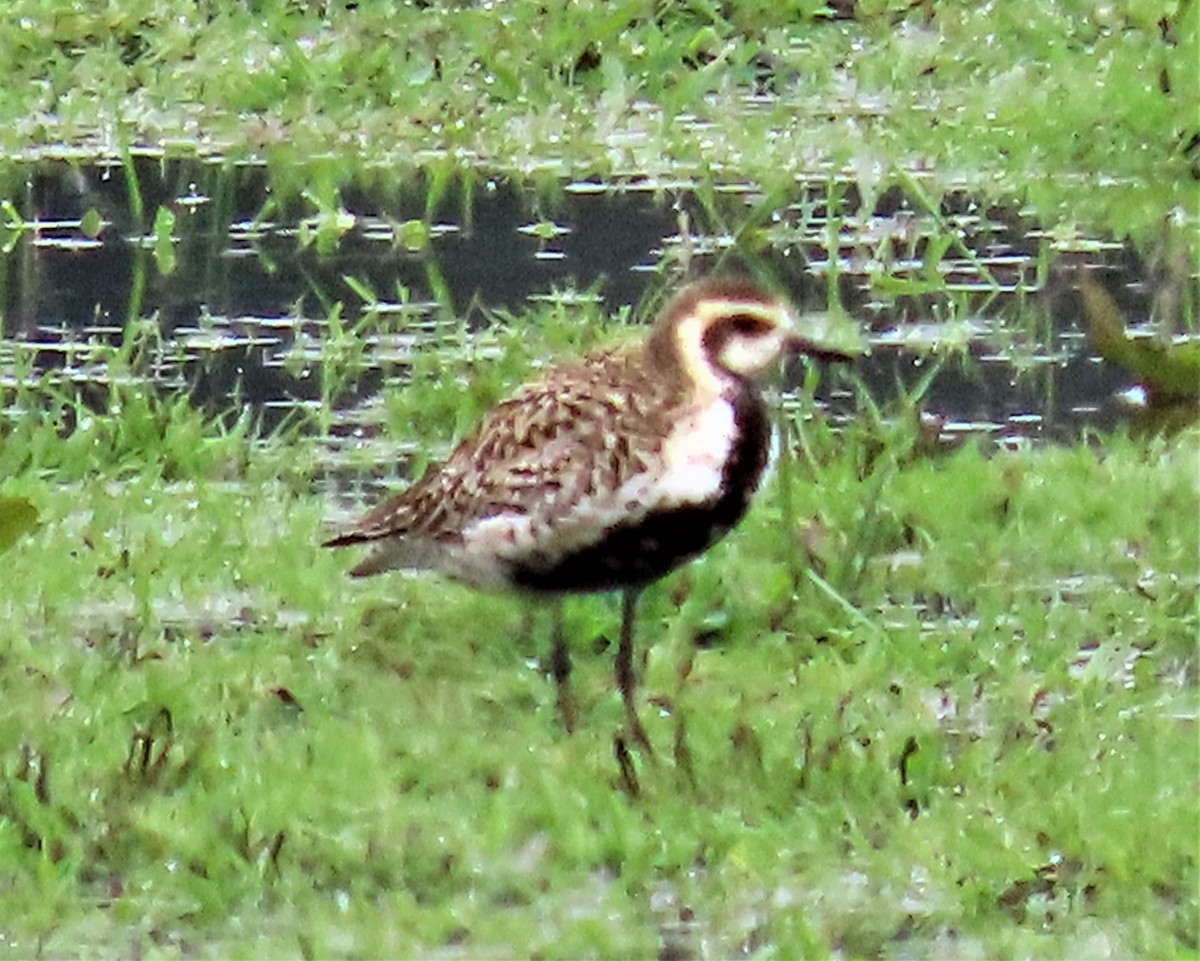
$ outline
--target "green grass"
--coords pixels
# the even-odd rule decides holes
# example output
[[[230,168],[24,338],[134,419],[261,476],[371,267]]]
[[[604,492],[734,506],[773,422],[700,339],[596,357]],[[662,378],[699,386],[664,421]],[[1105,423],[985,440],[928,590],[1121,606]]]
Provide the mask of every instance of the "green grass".
[[[1200,935],[1197,859],[1197,435],[1139,443],[1118,435],[1078,447],[986,454],[973,445],[941,458],[917,456],[903,427],[877,425],[866,410],[852,430],[835,436],[820,420],[799,425],[806,450],[782,467],[743,527],[707,556],[648,592],[641,612],[642,714],[658,756],[633,755],[636,796],[613,756],[622,713],[610,676],[618,610],[608,598],[580,599],[569,607],[581,724],[570,738],[559,729],[551,684],[536,668],[547,628],[517,601],[399,574],[354,584],[343,576],[350,557],[317,549],[326,504],[286,478],[298,451],[204,428],[223,456],[181,461],[166,478],[154,456],[196,428],[176,407],[135,467],[120,445],[92,446],[91,470],[45,461],[10,472],[0,495],[35,505],[41,525],[6,552],[0,644],[0,955],[375,956],[652,956],[662,952],[783,956],[1195,957]]]
[[[1199,526],[1195,429],[1169,440],[1102,436],[1075,447],[928,456],[901,417],[884,424],[865,402],[853,428],[835,435],[819,420],[794,425],[803,449],[785,460],[746,524],[710,554],[648,592],[640,609],[641,715],[658,750],[623,772],[613,753],[622,711],[610,677],[618,611],[610,599],[575,602],[567,612],[576,661],[579,733],[559,730],[552,686],[537,668],[547,627],[516,600],[477,594],[432,578],[345,579],[347,555],[318,550],[327,501],[310,490],[317,467],[298,430],[261,445],[247,416],[214,418],[160,397],[138,380],[160,348],[140,322],[134,296],[125,345],[107,358],[112,385],[83,397],[23,369],[5,382],[0,426],[0,956],[756,956],[1196,957],[1200,952]],[[1187,139],[1195,133],[1200,4],[1163,1],[860,3],[856,22],[826,16],[818,3],[573,3],[570,18],[532,0],[489,5],[12,0],[0,20],[0,197],[11,247],[37,214],[28,161],[45,155],[263,157],[278,207],[316,214],[297,243],[336,245],[346,223],[342,192],[421,174],[428,218],[458,190],[498,173],[550,198],[567,177],[698,179],[697,197],[715,221],[724,209],[712,185],[749,179],[765,192],[747,223],[729,223],[750,248],[800,180],[848,170],[865,210],[898,183],[917,210],[934,210],[952,187],[1019,202],[1065,245],[1092,231],[1136,238],[1143,250],[1194,265],[1199,201]],[[548,310],[419,361],[386,403],[396,437],[441,444],[541,358],[601,335],[597,314]],[[330,405],[361,360],[360,323],[330,304],[315,430],[328,429]],[[129,166],[129,223],[144,233],[151,217]],[[779,97],[747,109],[742,96],[757,81]]]
[[[9,80],[0,107],[0,153],[20,161],[0,168],[0,194],[32,217],[27,159],[44,156],[127,159],[136,154],[264,159],[270,167],[274,204],[297,198],[330,220],[350,186],[393,185],[419,172],[428,177],[429,211],[458,184],[498,173],[550,194],[570,178],[750,181],[769,194],[794,194],[797,182],[841,170],[855,183],[868,214],[880,193],[917,172],[934,204],[952,187],[1025,204],[1044,226],[1070,238],[1078,229],[1133,236],[1149,250],[1181,244],[1197,259],[1194,235],[1200,204],[1195,182],[1200,8],[1184,0],[1065,0],[978,4],[968,0],[859,2],[856,20],[836,19],[819,2],[657,4],[644,0],[561,4],[511,0],[502,5],[382,2],[369,4],[154,0],[85,5],[57,0],[13,0],[0,25],[0,68]],[[771,95],[752,107],[743,98],[754,88]]]

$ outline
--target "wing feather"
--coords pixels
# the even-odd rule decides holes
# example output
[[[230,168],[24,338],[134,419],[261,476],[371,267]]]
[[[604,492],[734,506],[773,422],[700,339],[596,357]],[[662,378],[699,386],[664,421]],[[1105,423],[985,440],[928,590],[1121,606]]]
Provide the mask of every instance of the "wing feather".
[[[327,542],[330,547],[416,534],[426,542],[457,541],[470,525],[501,515],[527,516],[539,526],[550,523],[599,491],[616,491],[637,475],[651,472],[660,458],[664,435],[685,402],[676,386],[649,375],[638,362],[638,352],[630,349],[598,355],[553,369],[490,410],[473,433],[462,440],[443,463],[433,465],[405,491],[366,514],[355,527]]]

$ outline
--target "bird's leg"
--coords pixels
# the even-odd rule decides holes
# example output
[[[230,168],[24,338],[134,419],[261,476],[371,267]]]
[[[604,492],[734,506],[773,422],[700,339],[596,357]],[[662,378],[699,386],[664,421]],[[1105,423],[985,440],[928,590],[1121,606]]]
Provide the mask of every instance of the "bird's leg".
[[[686,778],[693,790],[697,786],[688,739],[686,712],[685,685],[694,667],[695,645],[689,642],[686,647],[686,655],[679,665],[677,671],[678,686],[676,688],[672,713],[675,721],[674,756],[676,767]]]
[[[549,665],[549,670],[556,684],[558,709],[564,728],[569,735],[573,732],[575,725],[575,708],[570,686],[571,661],[570,654],[566,641],[562,601],[556,599],[553,608],[552,642]]]
[[[620,643],[615,662],[615,679],[625,707],[626,722],[631,738],[649,754],[654,754],[649,739],[639,719],[634,701],[634,690],[636,682],[633,667],[633,633],[635,609],[641,588],[631,587],[624,590],[622,597],[622,620],[620,638]]]

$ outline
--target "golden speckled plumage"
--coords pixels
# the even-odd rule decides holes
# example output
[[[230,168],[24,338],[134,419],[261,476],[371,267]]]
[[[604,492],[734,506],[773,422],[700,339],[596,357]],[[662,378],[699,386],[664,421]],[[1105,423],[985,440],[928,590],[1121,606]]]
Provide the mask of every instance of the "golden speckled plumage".
[[[398,536],[443,542],[459,540],[467,524],[506,514],[527,516],[551,527],[586,498],[617,489],[632,476],[649,471],[660,452],[670,418],[681,406],[682,394],[669,377],[652,377],[635,346],[554,368],[491,409],[477,429],[457,446],[445,462],[432,467],[405,492],[365,516],[350,535],[354,540]]]

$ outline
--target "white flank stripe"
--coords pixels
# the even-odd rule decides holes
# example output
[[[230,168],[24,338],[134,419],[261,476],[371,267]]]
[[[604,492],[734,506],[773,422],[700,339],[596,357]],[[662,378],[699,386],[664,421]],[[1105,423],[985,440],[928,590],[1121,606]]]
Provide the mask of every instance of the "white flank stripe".
[[[635,524],[650,512],[707,503],[720,493],[724,466],[732,448],[735,426],[732,404],[720,398],[679,421],[664,445],[661,472],[643,473],[629,479],[619,489],[583,499],[565,513],[552,512],[543,518],[509,514],[499,515],[466,526],[461,547],[452,549],[445,561],[456,577],[482,587],[502,586],[508,563],[551,564],[602,539],[606,531],[617,525]]]
[[[651,492],[655,508],[672,508],[707,502],[716,497],[720,491],[724,467],[731,454],[735,431],[733,406],[723,398],[718,398],[679,423],[672,432],[663,449],[665,469]]]

